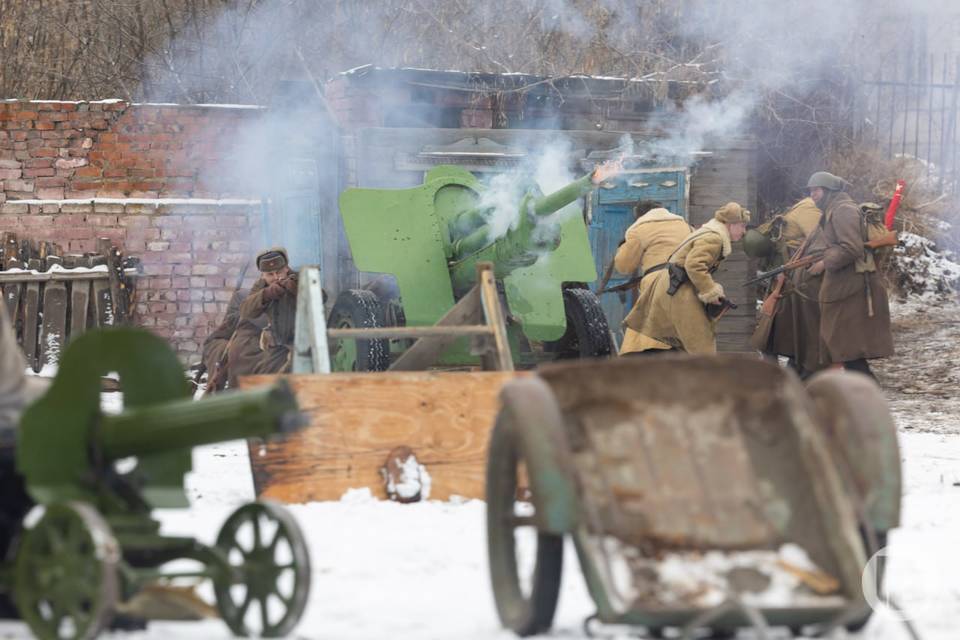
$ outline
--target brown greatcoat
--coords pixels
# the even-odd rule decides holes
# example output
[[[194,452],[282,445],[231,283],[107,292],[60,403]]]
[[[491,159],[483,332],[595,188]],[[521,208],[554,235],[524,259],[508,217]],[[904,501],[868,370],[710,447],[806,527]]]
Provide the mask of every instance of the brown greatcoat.
[[[797,269],[788,273],[782,297],[774,317],[766,353],[794,358],[802,370],[812,373],[825,367],[827,363],[821,361],[819,293],[823,275],[812,275],[807,269]],[[803,251],[797,258],[823,251],[827,247],[820,224],[821,212],[812,198],[807,197],[801,200],[782,216],[783,221],[776,243],[783,262],[789,260],[803,245]]]
[[[691,227],[682,217],[674,214],[663,208],[655,208],[640,217],[626,230],[624,242],[618,249],[614,259],[614,265],[617,271],[626,274],[632,273],[639,267],[644,272],[655,266],[666,262],[672,252],[691,232]],[[627,327],[625,332],[620,354],[656,349],[669,349],[670,345],[653,339]],[[653,273],[641,280],[639,288],[638,298],[653,280]]]
[[[267,283],[261,278],[253,286],[250,293],[240,306],[240,318],[251,322],[263,317],[268,318],[274,344],[267,346],[248,373],[259,374],[280,373],[288,370],[291,363],[291,350],[294,340],[297,300],[296,292],[287,292],[278,299],[270,301],[264,300],[263,293]]]
[[[824,204],[823,233],[827,246],[824,256],[825,271],[820,292],[821,316],[821,336],[826,358],[831,363],[849,362],[853,360],[886,357],[894,353],[887,294],[880,274],[876,272],[858,273],[858,264],[865,259],[864,233],[861,223],[861,215],[855,203],[846,193],[838,192],[828,196]],[[868,286],[871,292],[873,315],[868,314],[867,292]]]
[[[211,375],[226,351],[239,323],[239,309],[241,302],[249,295],[247,291],[237,289],[228,304],[224,318],[218,327],[206,337],[202,346],[202,363]]]
[[[669,270],[658,271],[651,275],[652,281],[641,293],[637,303],[625,321],[627,326],[643,334],[681,348],[689,353],[716,354],[715,323],[707,317],[704,302],[714,302],[724,295],[722,286],[710,275],[731,252],[731,241],[726,226],[714,218],[689,235],[674,252],[669,261],[684,267],[689,278],[672,296],[668,294]]]

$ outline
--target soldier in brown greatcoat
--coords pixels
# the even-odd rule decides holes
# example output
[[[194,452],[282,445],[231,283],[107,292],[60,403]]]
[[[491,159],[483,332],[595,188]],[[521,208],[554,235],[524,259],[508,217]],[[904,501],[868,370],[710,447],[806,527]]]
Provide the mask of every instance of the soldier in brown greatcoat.
[[[202,349],[202,361],[208,373],[208,394],[223,389],[224,384],[236,389],[239,376],[252,374],[257,363],[262,355],[260,345],[261,333],[268,323],[267,317],[263,316],[252,319],[241,319],[239,310],[241,304],[250,293],[245,290],[238,290],[230,300],[224,320],[205,340]]]
[[[614,265],[617,271],[626,274],[632,273],[639,267],[642,272],[642,279],[639,286],[638,299],[653,280],[652,275],[663,268],[672,251],[689,235],[692,229],[682,217],[670,212],[657,202],[641,201],[634,208],[635,222],[627,229],[624,241],[618,249],[614,259]],[[640,353],[659,353],[673,349],[670,345],[644,335],[627,326],[625,330],[623,343],[620,350],[620,355]]]
[[[716,322],[708,315],[706,305],[720,306],[725,300],[725,293],[721,284],[713,279],[712,274],[732,251],[732,243],[741,239],[751,213],[735,202],[730,202],[715,212],[714,218],[692,233],[675,249],[669,259],[670,267],[653,273],[650,287],[644,287],[637,304],[625,320],[626,325],[642,334],[678,347],[689,353],[712,354],[716,352]],[[679,284],[672,286],[675,279]]]
[[[820,315],[819,294],[823,274],[814,274],[803,268],[786,273],[785,283],[765,345],[757,345],[763,353],[788,357],[790,365],[802,378],[826,367],[827,363],[822,360],[820,344]],[[779,266],[794,258],[799,258],[823,251],[826,247],[820,223],[822,213],[812,198],[806,197],[795,204],[790,210],[753,230],[747,232],[743,244],[745,252],[752,257],[770,259],[767,269]]]
[[[288,371],[291,365],[296,316],[298,283],[296,273],[290,269],[286,251],[282,248],[274,248],[261,252],[256,258],[256,264],[262,276],[253,286],[250,293],[240,305],[240,322],[255,323],[265,316],[269,321],[269,332],[271,339],[266,343],[262,338],[260,346],[262,353],[250,362],[249,370],[242,373],[264,374]],[[231,376],[242,374],[231,371]]]
[[[808,268],[812,274],[824,273],[820,294],[821,318],[820,331],[825,356],[830,363],[842,363],[845,369],[858,371],[874,377],[867,359],[886,357],[894,353],[887,294],[882,280],[865,248],[866,234],[860,211],[849,195],[842,191],[846,183],[843,179],[826,172],[816,172],[809,181],[810,195],[824,213],[821,221],[826,247],[823,259]]]

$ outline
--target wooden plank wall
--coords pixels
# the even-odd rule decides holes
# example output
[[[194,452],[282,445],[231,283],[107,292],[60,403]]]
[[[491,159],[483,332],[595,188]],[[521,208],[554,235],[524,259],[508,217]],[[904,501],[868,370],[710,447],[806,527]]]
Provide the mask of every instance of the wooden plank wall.
[[[757,215],[757,199],[754,164],[756,158],[754,145],[748,141],[731,141],[726,148],[713,148],[713,155],[701,160],[692,172],[689,209],[691,224],[700,225],[711,219],[715,210],[730,201],[738,202]],[[723,351],[753,351],[748,342],[754,328],[756,314],[755,301],[751,299],[751,293],[741,284],[751,276],[750,262],[739,246],[735,243],[733,253],[721,266],[716,275],[728,296],[739,308],[727,313],[721,320],[718,329],[718,350]]]
[[[99,243],[100,253],[63,254],[61,248],[53,243],[18,240],[14,233],[3,233],[3,258],[0,264],[0,287],[7,312],[28,365],[37,373],[47,365],[57,365],[62,350],[70,340],[90,328],[124,323],[127,319],[130,300],[133,293],[133,280],[127,271],[135,271],[136,258],[123,258],[122,252],[104,239]]]

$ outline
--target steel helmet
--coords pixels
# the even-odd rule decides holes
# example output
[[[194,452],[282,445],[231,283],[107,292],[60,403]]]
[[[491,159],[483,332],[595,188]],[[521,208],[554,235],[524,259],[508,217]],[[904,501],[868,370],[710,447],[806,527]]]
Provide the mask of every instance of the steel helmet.
[[[774,248],[774,244],[769,237],[755,229],[752,228],[747,230],[742,240],[742,247],[744,252],[751,258],[764,258],[772,255]]]
[[[845,180],[826,171],[819,171],[812,174],[809,179],[806,188],[809,189],[818,187],[835,191],[841,191],[847,184]]]

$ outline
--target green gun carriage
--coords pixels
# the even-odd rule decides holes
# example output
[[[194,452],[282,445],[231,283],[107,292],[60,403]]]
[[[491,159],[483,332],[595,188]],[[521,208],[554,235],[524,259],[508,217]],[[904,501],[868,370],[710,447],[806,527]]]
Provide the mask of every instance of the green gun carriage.
[[[597,277],[583,216],[568,206],[593,189],[620,166],[611,163],[545,196],[533,180],[518,181],[510,197],[491,198],[491,188],[460,167],[440,165],[427,173],[421,186],[405,189],[348,188],[340,196],[340,210],[355,266],[361,271],[393,275],[397,286],[344,290],[337,298],[327,325],[332,329],[376,328],[384,326],[430,326],[436,324],[477,283],[477,263],[491,262],[506,311],[507,329],[515,362],[530,366],[544,360],[609,356],[615,346],[599,301],[586,285]],[[395,355],[409,346],[401,341],[343,339],[330,341],[333,370],[386,370],[391,364],[391,350]],[[443,354],[440,365],[461,366],[477,363],[462,339]],[[510,225],[495,222],[496,216],[511,216]]]
[[[864,375],[828,370],[803,385],[795,375],[771,363],[737,356],[679,357],[549,365],[536,375],[510,382],[501,392],[502,406],[491,436],[486,480],[488,548],[493,593],[502,625],[525,637],[550,629],[558,599],[565,538],[572,539],[596,612],[589,625],[616,624],[643,628],[653,638],[676,632],[682,637],[728,637],[745,628],[784,627],[795,633],[824,633],[834,627],[862,628],[872,614],[861,584],[866,565],[878,591],[883,563],[867,563],[899,523],[901,490],[900,460],[895,425],[878,387]],[[685,591],[676,587],[678,573],[711,564],[722,568]],[[812,566],[791,565],[776,554],[785,548],[801,549]],[[737,559],[778,557],[772,572]],[[770,599],[771,581],[787,580],[790,589]],[[685,568],[676,562],[684,558],[693,563]]]
[[[270,387],[193,402],[181,366],[168,346],[156,336],[129,328],[88,332],[71,343],[63,355],[57,375],[47,392],[24,411],[17,428],[15,450],[6,446],[0,452],[6,494],[0,506],[5,563],[0,568],[0,605],[26,622],[41,640],[90,639],[118,621],[140,627],[149,619],[196,619],[204,614],[218,614],[237,636],[283,637],[297,624],[305,608],[310,586],[310,560],[305,540],[293,516],[277,503],[253,502],[240,507],[225,521],[213,546],[192,538],[163,535],[152,509],[189,507],[182,480],[191,467],[191,447],[239,438],[268,437],[299,429],[302,419],[290,388],[282,381]],[[101,412],[101,378],[111,372],[119,373],[125,410],[115,415]],[[215,608],[199,598],[183,581],[198,582],[212,580]]]

